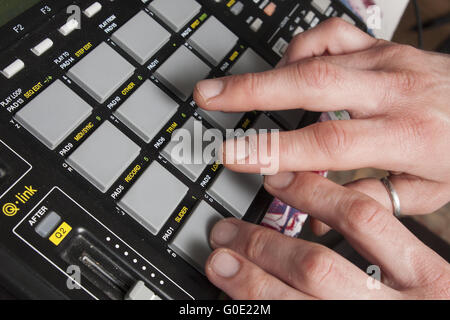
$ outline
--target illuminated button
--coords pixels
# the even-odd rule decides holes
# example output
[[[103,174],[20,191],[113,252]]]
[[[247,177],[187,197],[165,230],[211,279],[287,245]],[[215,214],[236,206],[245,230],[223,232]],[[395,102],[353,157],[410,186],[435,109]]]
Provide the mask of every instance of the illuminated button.
[[[331,0],[312,0],[311,5],[321,13],[324,14],[328,8],[331,4]]]
[[[156,13],[158,17],[162,20],[174,30],[177,32],[179,31],[198,14],[202,6],[194,0],[155,0],[149,5],[149,9]]]
[[[294,37],[299,34],[304,32],[305,30],[300,26],[299,26],[294,30],[293,34],[293,38]]]
[[[242,118],[245,113],[230,113],[219,111],[213,111],[201,109],[197,109],[197,112],[212,125],[217,128],[221,129],[222,131],[226,131],[226,129],[234,129]]]
[[[208,60],[212,64],[216,66],[222,61],[224,57],[228,54],[238,41],[238,37],[212,15],[189,40],[188,42]]]
[[[242,74],[256,72],[263,72],[272,69],[272,67],[256,53],[256,52],[249,48],[244,52],[238,60],[233,66],[230,70],[230,73],[234,75],[238,74]]]
[[[292,109],[294,110],[289,110],[273,112],[271,114],[279,121],[288,129],[293,130],[293,129],[297,129],[300,124],[305,113],[305,111],[301,109]]]
[[[126,212],[150,231],[156,235],[187,193],[188,188],[163,167],[158,162],[154,161],[119,202],[119,206]]]
[[[71,33],[76,29],[79,28],[79,22],[75,19],[70,19],[62,26],[57,30],[64,36],[68,36]]]
[[[284,55],[288,47],[288,42],[281,37],[276,41],[276,42],[272,48],[272,50],[276,53],[281,57]]]
[[[152,300],[159,300],[159,297],[155,295],[155,293],[146,286],[144,282],[140,280],[133,287],[125,296],[125,300],[133,300],[137,301]]]
[[[81,174],[85,178],[101,191],[105,193],[126,169],[139,154],[140,148],[132,141],[107,120],[78,148],[74,152],[66,161]]]
[[[28,104],[15,115],[15,119],[26,129],[50,149],[53,150],[79,126],[91,113],[92,109],[87,103],[71,90],[60,80],[57,80],[47,88]]]
[[[148,144],[177,111],[178,104],[168,96],[160,89],[149,80],[146,80],[142,86],[138,88],[136,92],[131,95],[125,102],[114,114],[143,140]]]
[[[258,32],[262,26],[263,25],[263,21],[259,18],[257,18],[257,20],[256,18],[250,26],[250,29],[254,32]]]
[[[103,42],[83,59],[70,69],[68,73],[69,77],[87,92],[96,100],[101,104],[128,79],[134,72],[135,68],[127,61],[104,42]]]
[[[39,222],[35,229],[35,230],[41,237],[46,238],[48,237],[61,221],[61,217],[55,212],[51,211]]]
[[[212,163],[215,155],[209,155],[208,159],[204,159],[203,154],[205,148],[211,142],[203,141],[203,136],[205,129],[201,122],[191,117],[183,126],[181,130],[176,130],[173,135],[171,141],[164,149],[162,153],[168,160],[193,181],[196,181],[208,164]],[[220,139],[217,148],[219,148],[222,143]],[[188,141],[183,140],[188,138]],[[181,146],[184,149],[180,150]]]
[[[317,16],[316,18],[314,18],[310,25],[311,28],[313,28],[317,26],[319,24],[320,20]]]
[[[31,50],[36,56],[40,56],[47,51],[53,46],[53,42],[51,39],[47,38],[41,42],[33,48]]]
[[[258,130],[262,129],[273,130],[277,129],[281,131],[283,129],[279,126],[265,114],[261,114],[257,120],[253,125],[252,128]]]
[[[315,17],[315,14],[311,11],[309,11],[304,18],[304,20],[307,24],[311,24],[311,23]]]
[[[269,16],[271,16],[275,13],[277,6],[275,3],[272,2],[268,4],[264,9],[264,13]]]
[[[94,3],[84,10],[84,15],[85,13],[86,17],[91,18],[97,14],[97,13],[101,11],[102,7],[102,5],[98,2],[96,2]]]
[[[236,16],[240,14],[243,10],[244,8],[244,4],[240,1],[238,1],[230,10],[232,14]]]
[[[263,184],[263,179],[261,175],[255,174],[247,174],[234,172],[227,169],[223,169],[208,191],[211,196],[235,216],[238,218],[242,218],[249,208],[260,189]]]
[[[207,77],[210,71],[210,69],[201,59],[196,56],[188,49],[184,46],[181,46],[155,73],[159,80],[173,91],[178,97],[184,101],[186,101],[192,93],[197,82]]]
[[[12,78],[15,75],[23,69],[24,69],[25,65],[23,61],[19,59],[17,59],[11,64],[4,69],[3,69],[1,73],[8,79]]]
[[[205,264],[212,251],[209,244],[209,238],[210,232],[215,224],[223,218],[217,211],[204,201],[201,201],[199,205],[194,209],[193,213],[188,216],[187,220],[183,225],[180,231],[176,235],[170,247],[177,253],[201,272],[204,273]]]
[[[171,34],[146,13],[141,11],[117,31],[111,37],[120,47],[142,65],[152,57],[170,38]]]

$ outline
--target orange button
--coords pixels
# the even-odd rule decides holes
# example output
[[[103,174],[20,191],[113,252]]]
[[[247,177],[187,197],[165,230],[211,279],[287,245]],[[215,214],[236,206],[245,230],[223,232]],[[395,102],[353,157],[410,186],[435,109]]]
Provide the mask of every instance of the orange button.
[[[276,7],[277,7],[275,3],[272,2],[270,3],[265,7],[264,11],[267,16],[271,16],[275,13],[276,9]]]

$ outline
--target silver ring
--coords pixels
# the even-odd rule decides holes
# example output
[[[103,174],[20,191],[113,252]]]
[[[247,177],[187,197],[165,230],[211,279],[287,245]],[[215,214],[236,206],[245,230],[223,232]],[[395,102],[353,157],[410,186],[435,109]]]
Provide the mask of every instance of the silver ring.
[[[401,216],[401,211],[400,200],[398,195],[392,183],[389,178],[390,177],[385,177],[381,179],[380,180],[383,184],[388,192],[390,198],[392,203],[394,214],[395,217],[400,218]]]

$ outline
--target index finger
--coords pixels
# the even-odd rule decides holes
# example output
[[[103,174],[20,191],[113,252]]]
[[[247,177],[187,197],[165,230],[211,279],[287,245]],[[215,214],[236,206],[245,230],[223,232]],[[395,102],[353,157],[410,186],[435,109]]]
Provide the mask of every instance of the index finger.
[[[296,62],[284,67],[261,73],[251,73],[201,81],[197,85],[194,92],[194,98],[200,107],[209,110],[218,110],[230,112],[260,110],[283,110],[301,108],[313,111],[331,111],[346,110],[366,113],[376,111],[384,96],[383,87],[388,83],[382,74],[375,71],[354,69],[331,63],[325,56]]]

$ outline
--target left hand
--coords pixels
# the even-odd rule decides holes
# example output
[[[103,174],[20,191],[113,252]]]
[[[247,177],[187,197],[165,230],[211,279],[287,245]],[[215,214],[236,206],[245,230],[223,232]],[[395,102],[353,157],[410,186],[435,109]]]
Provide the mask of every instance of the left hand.
[[[338,185],[314,173],[297,173],[284,176],[266,177],[265,186],[267,190],[284,201],[296,207],[304,208],[314,216],[338,231],[368,260],[380,267],[382,279],[378,289],[368,285],[369,276],[344,258],[326,247],[299,239],[290,238],[272,230],[235,219],[227,219],[216,224],[211,233],[211,246],[216,249],[209,258],[206,264],[206,274],[210,281],[234,299],[433,299],[450,299],[450,265],[444,260],[421,242],[395,218],[389,210],[365,194]],[[311,185],[317,186],[312,190]]]

